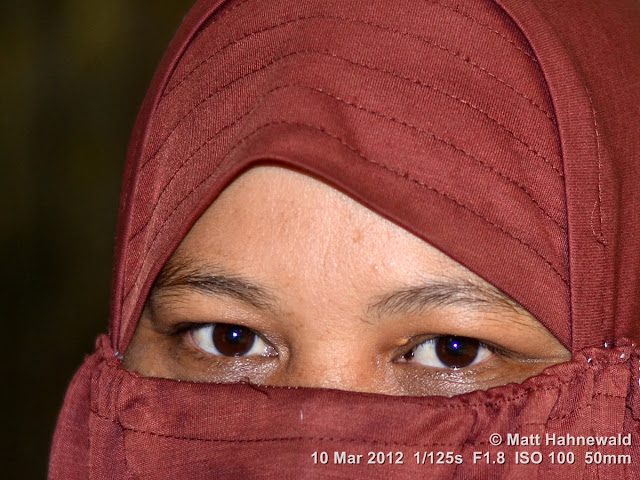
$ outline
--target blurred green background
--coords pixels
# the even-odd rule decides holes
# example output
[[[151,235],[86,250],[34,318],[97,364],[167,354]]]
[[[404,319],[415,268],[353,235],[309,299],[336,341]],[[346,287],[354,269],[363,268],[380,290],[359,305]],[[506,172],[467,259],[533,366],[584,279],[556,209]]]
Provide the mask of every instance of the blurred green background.
[[[1,203],[2,281],[3,375],[3,478],[40,479],[46,476],[48,452],[56,417],[68,383],[85,356],[92,351],[95,337],[106,330],[108,318],[110,275],[120,179],[129,135],[138,109],[161,54],[194,0],[20,0],[1,3],[0,55],[1,141]]]

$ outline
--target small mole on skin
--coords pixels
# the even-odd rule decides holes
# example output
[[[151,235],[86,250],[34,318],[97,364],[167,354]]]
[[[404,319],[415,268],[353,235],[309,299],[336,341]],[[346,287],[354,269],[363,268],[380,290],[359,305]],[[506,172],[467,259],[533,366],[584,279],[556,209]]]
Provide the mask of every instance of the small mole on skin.
[[[361,230],[356,230],[352,237],[352,241],[355,243],[360,243],[363,237],[363,234]]]

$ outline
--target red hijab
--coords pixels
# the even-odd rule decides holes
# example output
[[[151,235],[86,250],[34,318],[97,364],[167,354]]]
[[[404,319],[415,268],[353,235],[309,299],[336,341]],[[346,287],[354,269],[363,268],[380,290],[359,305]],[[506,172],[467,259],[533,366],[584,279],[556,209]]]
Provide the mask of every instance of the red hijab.
[[[389,0],[201,0],[193,7],[170,46],[153,81],[134,130],[123,183],[109,338],[102,336],[69,387],[54,439],[49,474],[51,479],[155,478],[410,477],[427,475],[431,478],[630,478],[640,462],[640,170],[640,8],[634,0],[467,0],[461,1]],[[201,214],[240,173],[261,162],[280,164],[317,176],[436,247],[509,295],[536,317],[572,352],[573,361],[555,366],[528,381],[452,397],[397,397],[340,391],[191,383],[142,377],[119,366],[156,275]],[[340,465],[334,452],[365,455],[360,465]],[[543,462],[516,463],[516,450],[542,456]],[[508,446],[509,434],[532,438],[535,445]],[[391,454],[382,465],[368,465],[368,452]],[[598,437],[617,444],[561,446]],[[496,432],[505,442],[495,446]],[[405,464],[388,464],[402,456]]]

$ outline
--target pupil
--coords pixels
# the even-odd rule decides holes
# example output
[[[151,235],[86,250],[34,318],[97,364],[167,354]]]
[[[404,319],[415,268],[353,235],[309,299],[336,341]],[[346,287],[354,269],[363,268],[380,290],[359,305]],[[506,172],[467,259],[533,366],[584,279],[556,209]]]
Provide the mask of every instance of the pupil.
[[[441,362],[448,367],[453,369],[462,368],[470,365],[476,359],[480,345],[478,340],[464,337],[450,336],[445,336],[437,338],[436,345],[436,355]]]
[[[224,324],[216,324],[213,329],[213,343],[215,347],[222,355],[235,357],[244,355],[250,351],[256,339],[256,335],[252,330],[238,325]]]

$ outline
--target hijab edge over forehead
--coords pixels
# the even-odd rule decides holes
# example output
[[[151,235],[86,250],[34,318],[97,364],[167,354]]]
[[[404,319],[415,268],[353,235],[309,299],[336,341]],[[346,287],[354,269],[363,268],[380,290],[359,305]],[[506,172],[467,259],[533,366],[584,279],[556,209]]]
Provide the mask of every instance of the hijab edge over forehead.
[[[564,160],[569,231],[571,312],[572,338],[567,341],[572,350],[614,341],[616,337],[634,337],[639,333],[628,320],[638,310],[633,301],[633,295],[638,293],[637,280],[621,290],[620,278],[616,277],[615,264],[620,254],[627,258],[626,271],[638,275],[638,255],[629,255],[629,244],[634,232],[620,232],[620,223],[613,213],[620,213],[624,204],[628,216],[638,218],[638,207],[628,206],[629,192],[638,187],[638,180],[628,179],[621,183],[617,175],[626,168],[637,145],[630,142],[623,146],[627,156],[616,160],[613,156],[619,149],[609,149],[602,125],[609,126],[607,133],[619,126],[615,122],[615,112],[608,111],[610,90],[620,95],[614,84],[622,80],[614,75],[603,76],[614,86],[607,92],[601,78],[591,85],[589,75],[596,71],[617,68],[618,59],[609,57],[613,67],[591,64],[584,46],[573,32],[565,33],[567,17],[560,14],[555,1],[525,2],[502,0],[497,2],[518,25],[536,53],[549,88],[558,121]],[[132,139],[125,172],[114,276],[111,325],[112,344],[122,352],[134,332],[122,330],[122,316],[124,260],[131,219],[131,200],[137,181],[139,157],[144,147],[148,124],[174,68],[197,34],[226,1],[199,1],[189,14],[171,45],[158,70],[140,113]],[[588,17],[597,15],[597,9],[569,2],[561,8]],[[630,130],[612,138],[615,143],[635,136]],[[610,25],[606,35],[615,35],[617,26]],[[638,99],[638,88],[626,94]],[[634,27],[631,23],[620,30],[627,33]],[[615,326],[616,314],[624,316]],[[146,293],[150,287],[152,279],[147,279]],[[190,225],[181,232],[181,238],[187,233]],[[593,189],[583,188],[583,184],[597,187]],[[598,8],[606,9],[605,1]],[[618,22],[624,23],[624,19],[614,18]],[[228,8],[245,3],[240,1]],[[612,125],[607,123],[613,114]]]

